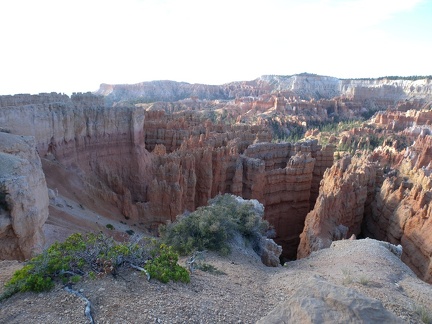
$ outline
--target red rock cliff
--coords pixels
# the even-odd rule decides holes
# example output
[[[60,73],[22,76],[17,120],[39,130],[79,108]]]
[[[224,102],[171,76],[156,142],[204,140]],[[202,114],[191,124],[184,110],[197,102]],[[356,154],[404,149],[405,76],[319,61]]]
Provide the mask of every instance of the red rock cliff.
[[[305,257],[313,251],[330,247],[333,240],[338,240],[347,238],[354,234],[357,236],[361,233],[361,228],[365,206],[368,196],[375,191],[377,172],[377,166],[365,159],[352,159],[349,155],[340,160],[325,172],[323,180],[321,184],[319,195],[314,208],[306,217],[305,226],[300,238],[297,256],[301,258]]]
[[[58,163],[71,172],[78,174],[86,185],[85,195],[95,195],[116,206],[126,218],[130,218],[151,228],[175,217],[187,210],[191,211],[207,203],[208,199],[220,193],[232,193],[247,198],[256,198],[266,205],[266,217],[275,227],[278,233],[277,239],[285,245],[286,257],[293,258],[300,233],[314,193],[324,171],[332,163],[333,147],[322,148],[314,141],[295,144],[272,144],[270,131],[261,126],[215,124],[208,120],[203,120],[200,114],[190,111],[167,115],[159,111],[145,111],[139,107],[132,106],[104,107],[100,98],[87,94],[77,94],[70,98],[53,94],[51,103],[45,95],[31,103],[34,98],[17,97],[16,103],[9,97],[4,102],[5,106],[0,109],[0,126],[14,133],[34,136],[39,154],[42,158]]]
[[[314,208],[307,216],[298,251],[298,258],[305,257],[313,251],[328,247],[332,241],[347,238],[352,234],[371,237],[395,244],[401,244],[403,248],[402,259],[422,278],[427,281],[432,282],[432,264],[429,259],[432,252],[432,243],[430,235],[432,228],[431,214],[432,210],[432,136],[419,136],[413,145],[400,154],[406,154],[404,159],[395,158],[399,163],[390,170],[391,162],[380,156],[378,151],[368,158],[356,159],[344,158],[325,173],[320,189],[320,193]],[[381,165],[385,164],[388,171],[383,174]],[[380,164],[371,160],[377,160]]]

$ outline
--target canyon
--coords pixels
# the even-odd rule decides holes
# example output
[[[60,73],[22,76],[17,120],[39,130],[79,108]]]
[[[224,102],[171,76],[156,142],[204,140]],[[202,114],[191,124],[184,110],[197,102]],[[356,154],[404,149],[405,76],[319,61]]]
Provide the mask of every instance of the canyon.
[[[432,79],[406,80],[401,79],[345,80],[308,74],[294,76],[264,76],[252,81],[235,82],[219,86],[190,84],[171,81],[146,82],[134,85],[102,85],[96,93],[20,95],[0,96],[0,124],[2,168],[0,178],[0,243],[9,247],[1,250],[0,259],[26,259],[44,245],[43,228],[47,235],[75,230],[105,230],[99,217],[106,218],[120,228],[125,224],[136,231],[155,235],[160,224],[175,221],[177,216],[194,210],[218,194],[230,193],[248,199],[256,199],[265,205],[265,217],[275,229],[274,240],[283,247],[283,261],[309,256],[310,252],[330,246],[333,241],[351,237],[371,237],[403,246],[402,259],[424,280],[432,282],[431,242],[427,234],[430,230],[431,198],[431,123]],[[363,124],[323,142],[320,129],[306,133],[309,137],[300,141],[285,141],[299,129],[305,131],[317,124],[359,119]],[[348,143],[358,145],[349,157],[340,147]],[[77,220],[76,209],[88,213],[91,219]],[[370,148],[372,136],[383,144]],[[21,193],[21,187],[29,188]]]

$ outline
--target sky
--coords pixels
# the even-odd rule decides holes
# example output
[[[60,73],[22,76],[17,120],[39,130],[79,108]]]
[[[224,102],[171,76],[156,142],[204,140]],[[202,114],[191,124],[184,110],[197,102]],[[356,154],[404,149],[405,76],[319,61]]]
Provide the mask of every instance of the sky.
[[[56,92],[64,93],[96,91],[101,83],[128,84],[156,80],[172,80],[192,83],[221,84],[233,81],[251,80],[266,74],[289,75],[305,72],[344,78],[375,77],[393,75],[432,75],[432,0],[195,0],[1,0],[0,5],[0,40],[0,95],[22,93]]]

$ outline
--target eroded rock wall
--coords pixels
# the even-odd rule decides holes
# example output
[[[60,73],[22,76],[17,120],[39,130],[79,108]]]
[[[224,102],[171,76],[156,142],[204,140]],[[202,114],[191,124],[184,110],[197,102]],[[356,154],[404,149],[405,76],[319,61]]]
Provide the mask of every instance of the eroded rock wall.
[[[200,123],[197,115],[191,112],[168,115],[160,111],[147,111],[145,126],[146,145],[157,157],[154,161],[154,178],[149,189],[148,203],[141,205],[147,215],[160,215],[154,222],[154,227],[167,219],[174,220],[176,216],[206,204],[208,199],[218,194],[231,193],[247,199],[257,199],[265,205],[265,217],[277,230],[276,241],[284,246],[284,254],[286,258],[295,258],[299,235],[302,230],[305,216],[310,209],[310,204],[317,195],[318,185],[326,168],[332,166],[334,146],[326,146],[323,150],[316,140],[296,144],[284,143],[269,143],[270,133],[261,127],[242,125],[222,125],[214,124],[208,120]]]
[[[401,131],[407,128],[414,126],[432,125],[432,110],[409,110],[405,112],[403,111],[392,111],[380,112],[375,115],[372,121],[377,125],[381,127],[395,131]]]
[[[314,208],[306,217],[305,226],[302,233],[301,233],[297,256],[301,258],[305,257],[313,251],[330,247],[332,241],[348,238],[353,234],[357,236],[361,235],[361,227],[363,220],[365,206],[369,196],[375,192],[377,173],[377,165],[365,159],[353,159],[349,156],[345,156],[325,172],[323,180],[321,184],[319,195]]]
[[[37,153],[34,138],[9,134],[0,132],[0,259],[17,259],[21,260],[28,259],[42,250],[44,243],[44,238],[42,227],[48,217],[48,207],[49,203],[47,187],[40,159]]]
[[[145,200],[147,184],[151,178],[149,167],[151,163],[151,157],[145,149],[143,130],[144,120],[144,110],[133,107],[110,108],[104,107],[102,98],[89,94],[76,94],[70,97],[53,94],[50,102],[44,94],[42,98],[28,95],[28,101],[24,100],[23,95],[18,95],[16,103],[8,96],[7,104],[0,109],[0,125],[12,133],[17,134],[35,136],[37,150],[41,158],[57,161],[72,172],[83,175],[88,186],[89,194],[95,194],[116,205],[123,210],[126,217],[138,217],[137,212],[131,205],[130,200]],[[22,101],[27,104],[21,106]]]
[[[247,199],[257,199],[267,207],[265,217],[276,228],[277,234],[276,240],[284,245],[285,257],[294,258],[300,232],[324,170],[332,164],[334,147],[321,148],[316,140],[295,144],[282,144],[270,143],[272,133],[265,127],[257,125],[213,123],[197,112],[189,111],[167,114],[162,111],[146,111],[138,106],[105,107],[100,97],[89,94],[76,94],[71,97],[53,94],[50,101],[46,95],[25,97],[21,95],[14,100],[9,96],[2,101],[3,106],[0,110],[0,126],[14,133],[34,136],[37,151],[41,158],[51,163],[43,163],[48,169],[54,162],[69,172],[77,174],[85,185],[82,195],[95,196],[117,207],[124,216],[152,229],[186,211],[193,211],[218,194],[231,193]],[[277,108],[279,99],[275,96],[273,105]]]
[[[298,258],[305,257],[313,251],[324,248],[329,247],[332,241],[349,238],[353,233],[357,236],[370,237],[389,242],[396,245],[401,244],[403,248],[402,258],[420,277],[428,282],[432,282],[432,243],[430,235],[432,228],[431,214],[432,210],[432,136],[418,136],[414,144],[405,151],[396,153],[405,157],[392,159],[400,162],[394,166],[387,156],[379,156],[384,150],[378,150],[367,158],[359,159],[346,157],[341,160],[325,173],[320,189],[320,193],[314,208],[307,216],[298,251]]]
[[[329,146],[322,149],[315,139],[301,143],[294,144],[288,143],[265,143],[255,144],[247,148],[244,155],[257,161],[261,161],[262,180],[253,182],[255,187],[261,185],[255,196],[251,197],[262,201],[265,207],[265,217],[277,230],[275,240],[283,246],[283,256],[288,259],[295,259],[297,247],[299,243],[299,235],[303,229],[305,217],[310,209],[310,201],[316,182],[321,181],[322,171],[333,163],[333,147]],[[248,192],[243,192],[246,196]]]
[[[365,219],[363,232],[367,235],[396,244],[401,244],[403,248],[402,260],[408,264],[422,279],[432,282],[432,240],[430,236],[432,228],[432,136],[419,136],[413,145],[406,150],[405,157],[400,163],[397,169],[387,174],[373,204],[370,213]]]

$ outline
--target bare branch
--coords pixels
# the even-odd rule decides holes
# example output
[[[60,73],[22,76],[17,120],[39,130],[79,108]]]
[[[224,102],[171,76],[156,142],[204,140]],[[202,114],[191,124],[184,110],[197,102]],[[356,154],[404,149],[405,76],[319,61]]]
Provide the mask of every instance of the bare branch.
[[[85,309],[84,312],[85,316],[89,319],[91,324],[94,324],[94,320],[91,314],[91,304],[90,300],[85,297],[84,295],[77,291],[69,287],[71,286],[65,286],[64,289],[68,292],[73,294],[84,300],[86,303]]]

